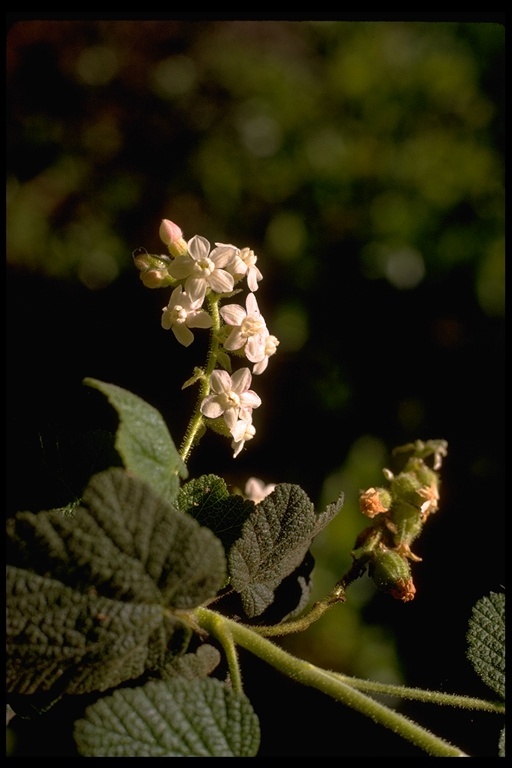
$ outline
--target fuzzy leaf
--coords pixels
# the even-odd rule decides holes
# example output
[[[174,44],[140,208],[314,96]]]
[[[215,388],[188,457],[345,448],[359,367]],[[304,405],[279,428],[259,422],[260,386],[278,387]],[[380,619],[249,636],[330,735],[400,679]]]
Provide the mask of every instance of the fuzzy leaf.
[[[87,377],[83,382],[103,393],[118,413],[120,421],[116,436],[115,446],[127,469],[146,482],[165,499],[171,501],[175,499],[180,483],[179,478],[187,478],[188,471],[177,450],[161,415],[155,408],[134,394],[120,387]]]
[[[74,736],[80,755],[87,757],[249,757],[255,756],[259,747],[260,733],[259,722],[248,699],[243,695],[238,695],[218,680],[211,678],[192,681],[176,678],[168,681],[149,682],[142,687],[118,690],[87,708],[84,718],[75,723]]]
[[[343,503],[343,494],[335,504],[329,505],[323,513],[317,514],[306,493],[297,485],[279,484],[270,495],[257,505],[257,512],[249,517],[244,524],[241,538],[234,543],[229,553],[228,564],[232,587],[241,595],[244,609],[249,617],[259,616],[274,600],[274,592],[281,582],[301,564],[314,538],[340,510]]]
[[[187,653],[182,656],[176,658],[161,671],[162,678],[166,678],[180,676],[189,679],[193,679],[199,677],[207,677],[212,673],[221,661],[221,656],[219,650],[215,647],[206,643],[200,646],[195,653]]]
[[[158,636],[158,630],[164,628],[160,606],[118,602],[90,595],[83,595],[57,582],[8,565],[7,572],[7,607],[8,613],[7,636],[7,689],[18,694],[27,695],[64,684],[68,693],[78,694],[94,690],[104,690],[143,673],[149,660],[149,646]],[[160,656],[162,661],[165,654],[165,637],[161,637]]]
[[[192,516],[202,525],[209,527],[222,542],[227,551],[240,535],[244,522],[255,509],[255,504],[239,495],[230,495],[224,480],[214,475],[204,475],[183,485],[178,494],[176,502],[178,507]]]
[[[468,643],[467,656],[481,680],[501,697],[505,699],[505,593],[491,593],[488,597],[484,597],[477,601],[472,611],[466,639]]]
[[[102,690],[139,675],[148,669],[157,669],[175,654],[183,652],[186,639],[182,625],[167,608],[193,608],[215,595],[226,580],[226,566],[222,545],[212,532],[162,500],[149,486],[117,467],[94,476],[84,493],[83,502],[72,519],[56,512],[20,513],[7,522],[10,581],[8,590],[9,690],[16,693],[49,689],[56,684],[64,671],[65,688],[68,693]]]

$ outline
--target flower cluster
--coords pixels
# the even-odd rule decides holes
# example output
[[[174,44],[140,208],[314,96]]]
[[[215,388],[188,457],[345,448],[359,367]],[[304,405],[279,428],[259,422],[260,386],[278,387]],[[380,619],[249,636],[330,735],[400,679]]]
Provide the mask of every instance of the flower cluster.
[[[416,591],[411,574],[409,561],[420,562],[422,558],[411,551],[411,544],[416,540],[429,516],[439,509],[439,469],[447,450],[446,440],[431,440],[426,442],[420,441],[403,446],[395,452],[395,459],[400,459],[400,472],[394,473],[389,469],[384,469],[384,476],[389,483],[388,487],[371,487],[360,493],[359,503],[361,513],[372,519],[373,524],[359,535],[352,557],[363,567],[368,566],[370,575],[377,585],[392,596],[405,602],[413,599]]]
[[[165,218],[160,224],[159,235],[171,255],[156,256],[144,252],[134,257],[143,284],[150,288],[171,286],[173,290],[167,305],[162,309],[161,324],[164,329],[172,331],[178,342],[187,347],[194,341],[193,328],[210,329],[211,343],[207,367],[194,380],[201,379],[204,384],[199,410],[209,426],[230,435],[235,458],[240,453],[246,441],[254,436],[255,428],[252,422],[253,409],[261,405],[261,398],[250,388],[253,375],[262,374],[267,368],[270,357],[275,354],[279,341],[268,329],[255,295],[263,276],[256,264],[258,259],[253,250],[223,243],[216,243],[213,249],[205,237],[196,235],[186,242],[180,227]],[[245,279],[249,291],[244,306],[234,303],[221,306],[222,301],[239,293],[242,288],[236,287]],[[231,373],[231,356],[244,357],[251,365]]]

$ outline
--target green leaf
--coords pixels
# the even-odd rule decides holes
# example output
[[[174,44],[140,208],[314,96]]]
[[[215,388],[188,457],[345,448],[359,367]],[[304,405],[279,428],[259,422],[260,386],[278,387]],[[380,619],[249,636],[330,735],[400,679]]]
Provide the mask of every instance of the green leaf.
[[[199,647],[195,653],[187,653],[182,656],[176,658],[161,671],[161,678],[167,678],[179,676],[189,679],[193,679],[199,677],[206,677],[210,675],[220,663],[221,657],[219,650],[213,646],[206,643]]]
[[[95,690],[104,690],[143,673],[149,659],[149,646],[157,630],[163,627],[162,610],[157,606],[119,602],[91,595],[82,595],[54,580],[8,566],[7,571],[7,687],[8,691],[25,695],[65,684],[67,693],[79,694]],[[164,659],[165,647],[162,641],[159,655]]]
[[[468,644],[467,655],[477,673],[485,684],[498,694],[501,698],[505,699],[505,593],[491,593],[488,597],[484,597],[477,601],[472,611],[466,639]]]
[[[188,471],[177,450],[161,415],[156,409],[134,394],[117,386],[91,378],[85,378],[84,383],[102,392],[117,411],[120,421],[116,437],[115,446],[127,469],[149,484],[165,499],[171,501],[175,499],[180,483],[179,478],[187,478]]]
[[[210,678],[192,681],[177,678],[167,681],[151,682],[135,689],[119,689],[110,696],[101,699],[86,709],[85,717],[75,723],[74,736],[80,755],[89,757],[254,757],[259,747],[260,735],[259,721],[248,699],[243,695],[237,694],[218,680]]]
[[[279,484],[270,495],[257,505],[256,511],[244,523],[241,538],[235,542],[229,553],[228,566],[233,588],[240,593],[245,611],[249,617],[259,616],[273,601],[275,590],[281,582],[301,564],[314,538],[340,510],[343,503],[343,494],[335,504],[329,505],[323,513],[317,514],[306,493],[297,485]]]
[[[17,693],[51,689],[65,672],[65,691],[74,693],[105,689],[150,670],[158,669],[177,653],[183,652],[189,633],[172,610],[194,608],[215,595],[226,580],[226,564],[222,544],[211,531],[165,502],[146,484],[119,468],[113,468],[94,477],[84,492],[83,503],[71,519],[54,511],[35,514],[23,511],[7,522],[9,576],[8,593],[8,667],[9,691]]]
[[[239,494],[230,494],[223,479],[212,474],[202,476],[183,485],[179,491],[176,503],[179,508],[191,515],[202,525],[209,527],[223,543],[227,552],[234,541],[240,537],[242,528],[245,521],[255,510],[254,502],[245,499]]]

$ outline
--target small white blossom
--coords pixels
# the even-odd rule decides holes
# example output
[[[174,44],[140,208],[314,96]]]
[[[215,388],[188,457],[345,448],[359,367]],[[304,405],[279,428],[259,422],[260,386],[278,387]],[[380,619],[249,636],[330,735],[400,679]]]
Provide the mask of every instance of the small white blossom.
[[[229,351],[239,350],[243,348],[246,356],[252,363],[262,361],[265,356],[264,345],[265,337],[268,333],[265,321],[259,310],[258,304],[254,293],[249,293],[246,300],[246,311],[238,304],[227,305],[219,310],[224,321],[233,327],[224,343],[225,349]]]
[[[279,341],[276,337],[268,333],[264,335],[263,344],[263,351],[264,355],[263,358],[256,362],[253,367],[252,373],[257,375],[262,373],[267,369],[269,357],[275,354]]]
[[[266,484],[260,479],[255,477],[250,477],[247,481],[245,488],[245,496],[256,504],[260,502],[274,490],[276,486],[274,483]]]
[[[212,318],[201,306],[203,302],[204,295],[195,293],[190,294],[183,290],[182,286],[178,286],[173,291],[170,298],[169,304],[163,308],[161,322],[162,327],[167,330],[171,329],[179,342],[185,346],[189,346],[195,338],[189,327],[206,328],[210,328],[212,324]]]
[[[230,292],[233,288],[234,278],[225,268],[230,261],[234,258],[236,249],[231,246],[223,246],[215,248],[210,253],[210,243],[204,237],[197,235],[188,241],[188,253],[176,257],[169,267],[169,272],[176,280],[185,280],[185,288],[188,293],[202,291],[203,298],[209,288],[219,294]]]
[[[222,416],[231,432],[236,424],[238,418],[251,417],[252,409],[261,406],[261,398],[250,388],[252,377],[248,367],[237,370],[231,377],[227,371],[219,369],[213,371],[210,379],[211,393],[204,398],[200,407],[201,413],[208,418],[215,419]]]
[[[264,277],[256,265],[257,257],[253,250],[245,246],[242,250],[236,248],[234,257],[227,270],[234,276],[235,284],[246,275],[248,288],[254,293],[258,288],[258,282]],[[224,244],[216,243],[217,247]],[[234,246],[225,246],[230,247],[234,248]]]
[[[233,458],[235,458],[241,451],[246,441],[252,439],[256,433],[256,429],[252,423],[252,412],[242,411],[239,418],[232,428],[231,432],[233,439],[230,446],[234,449]]]

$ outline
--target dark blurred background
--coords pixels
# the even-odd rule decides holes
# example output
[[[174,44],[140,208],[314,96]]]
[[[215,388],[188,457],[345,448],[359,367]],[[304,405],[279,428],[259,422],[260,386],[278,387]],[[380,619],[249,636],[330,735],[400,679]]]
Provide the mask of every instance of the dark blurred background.
[[[191,477],[213,471],[240,488],[249,476],[301,485],[319,509],[346,493],[345,508],[315,542],[314,599],[327,593],[347,568],[356,535],[367,525],[357,508],[358,490],[382,483],[391,448],[418,439],[445,438],[450,446],[443,466],[441,505],[414,549],[424,560],[412,567],[418,596],[405,606],[374,590],[366,578],[352,586],[347,604],[334,609],[307,632],[281,641],[283,646],[317,664],[359,676],[470,695],[490,696],[465,657],[465,635],[472,606],[481,596],[504,589],[504,367],[504,117],[505,26],[497,21],[190,20],[24,20],[7,25],[7,396],[6,400],[7,512],[52,508],[73,500],[102,461],[95,447],[117,423],[110,405],[81,382],[86,375],[130,389],[160,410],[179,446],[196,393],[180,386],[204,360],[203,336],[186,350],[159,323],[168,292],[143,288],[131,257],[136,248],[165,252],[157,233],[162,217],[178,222],[186,235],[253,248],[264,276],[256,297],[279,347],[266,372],[252,381],[264,403],[255,414],[256,436],[235,461],[227,441],[208,433],[189,461]],[[297,685],[244,654],[245,685],[263,725],[261,756],[422,756],[420,752],[343,707]],[[500,718],[402,702],[400,709],[475,755],[496,756]],[[75,755],[68,729],[79,704],[56,707],[36,721],[13,720],[9,735],[12,756]]]

